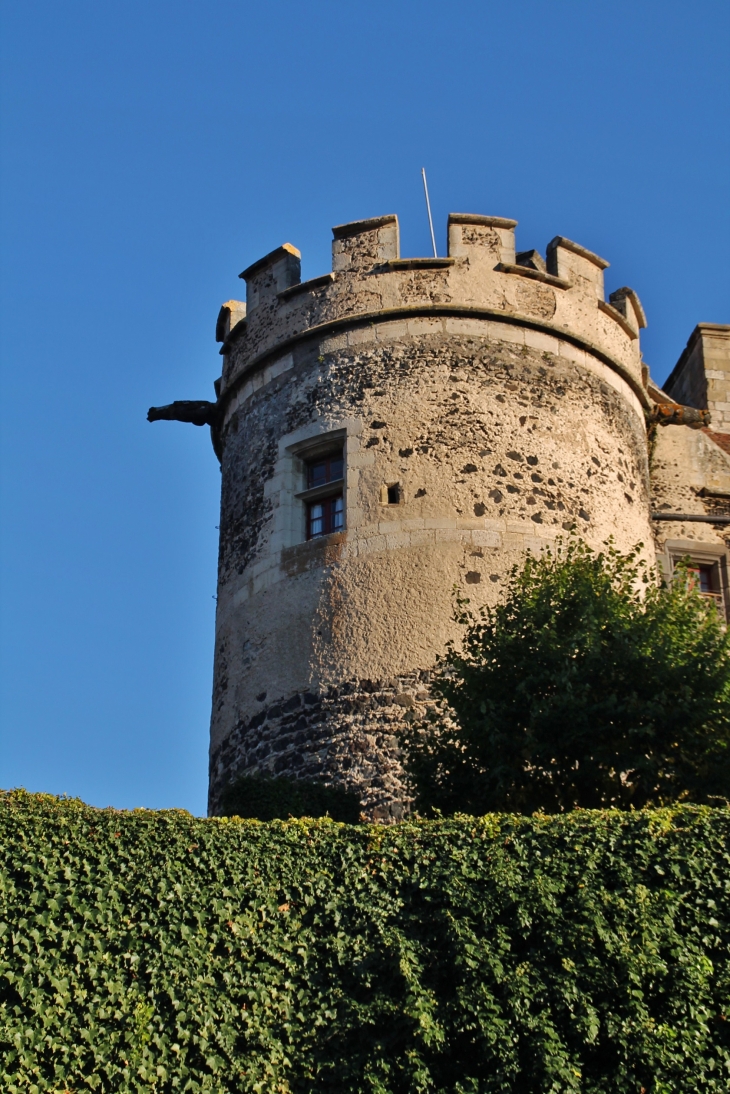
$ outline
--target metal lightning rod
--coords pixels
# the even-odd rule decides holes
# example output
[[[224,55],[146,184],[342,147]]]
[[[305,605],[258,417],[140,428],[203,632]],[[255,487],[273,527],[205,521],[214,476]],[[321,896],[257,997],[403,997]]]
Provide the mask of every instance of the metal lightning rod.
[[[432,218],[429,196],[425,168],[422,168],[422,176],[427,210],[434,257],[438,257]]]

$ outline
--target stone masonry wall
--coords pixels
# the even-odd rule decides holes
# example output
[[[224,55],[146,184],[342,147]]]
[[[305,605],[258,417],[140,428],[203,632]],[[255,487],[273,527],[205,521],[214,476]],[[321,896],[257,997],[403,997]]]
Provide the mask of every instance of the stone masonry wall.
[[[319,692],[299,691],[279,702],[261,705],[259,713],[239,722],[211,756],[211,786],[210,813],[217,812],[219,792],[234,772],[265,772],[277,775],[337,782],[359,793],[364,813],[375,822],[402,819],[410,802],[401,767],[397,733],[407,719],[422,717],[431,702],[428,690],[430,675],[426,670],[384,681],[347,681]]]
[[[268,359],[230,400],[220,434],[223,454],[218,610],[211,748],[211,810],[215,810],[221,786],[238,773],[262,770],[339,780],[359,790],[365,811],[377,819],[394,819],[407,807],[394,732],[406,712],[426,703],[428,671],[449,639],[459,639],[452,608],[455,585],[468,592],[474,604],[497,602],[510,568],[529,550],[539,550],[572,529],[597,546],[613,535],[620,548],[651,542],[647,453],[642,407],[633,389],[601,359],[556,336],[485,319],[442,317],[396,320],[387,317],[296,342]],[[302,442],[329,434],[342,437],[346,456],[346,531],[306,543],[296,493],[304,487],[292,451]],[[383,505],[383,484],[399,483],[401,502]]]

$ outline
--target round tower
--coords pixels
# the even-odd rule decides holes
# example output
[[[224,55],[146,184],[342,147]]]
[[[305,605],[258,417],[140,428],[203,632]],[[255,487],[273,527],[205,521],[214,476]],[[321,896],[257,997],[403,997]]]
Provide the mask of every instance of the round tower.
[[[237,774],[263,772],[338,781],[358,790],[367,815],[384,821],[401,816],[406,802],[395,735],[399,725],[428,699],[429,669],[459,629],[453,618],[456,585],[477,605],[497,602],[512,564],[573,528],[594,547],[613,536],[619,549],[651,541],[645,412],[650,406],[638,347],[643,313],[636,294],[625,288],[604,300],[603,259],[561,236],[551,240],[544,260],[536,250],[515,254],[514,220],[456,213],[448,221],[448,258],[401,259],[395,215],[335,227],[332,273],[301,283],[299,251],[287,243],[244,270],[246,304],[229,300],[218,319],[224,365],[212,425],[222,473],[218,599],[210,762],[210,810],[215,813],[221,788]]]

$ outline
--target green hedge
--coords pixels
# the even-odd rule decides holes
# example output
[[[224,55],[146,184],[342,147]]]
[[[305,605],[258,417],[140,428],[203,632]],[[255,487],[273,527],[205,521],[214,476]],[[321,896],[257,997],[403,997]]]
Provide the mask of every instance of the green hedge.
[[[0,1038],[0,1088],[3,1092],[162,1091],[259,1092],[389,1092],[647,1094],[727,1093],[730,1083],[730,810],[690,806],[632,813],[579,811],[558,817],[501,815],[350,828],[327,820],[275,822],[196,819],[183,812],[96,810],[76,802],[16,792],[0,797],[2,1012]]]

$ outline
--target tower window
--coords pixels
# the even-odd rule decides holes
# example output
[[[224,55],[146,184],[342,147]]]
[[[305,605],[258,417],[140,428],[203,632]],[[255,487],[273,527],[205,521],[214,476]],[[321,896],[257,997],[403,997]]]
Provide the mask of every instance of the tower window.
[[[312,461],[307,464],[307,488],[312,489],[322,486],[334,481],[342,480],[343,476],[344,461],[342,452]]]
[[[307,538],[309,539],[339,531],[344,528],[344,510],[342,493],[338,495],[321,501],[309,502],[307,508]]]
[[[312,459],[306,461],[306,480],[307,488],[302,497],[306,504],[306,538],[311,539],[344,530],[344,501],[343,492],[344,460],[342,448]]]
[[[280,494],[280,502],[276,515],[279,527],[285,529],[284,536],[287,546],[344,532],[347,523],[346,506],[347,495],[345,466],[347,433],[343,427],[299,440],[286,447],[287,461],[281,468],[286,484]]]

